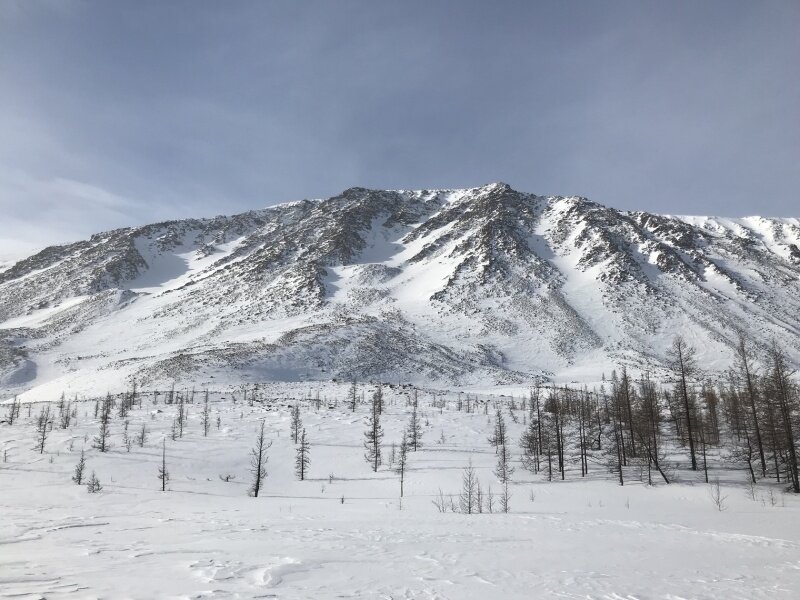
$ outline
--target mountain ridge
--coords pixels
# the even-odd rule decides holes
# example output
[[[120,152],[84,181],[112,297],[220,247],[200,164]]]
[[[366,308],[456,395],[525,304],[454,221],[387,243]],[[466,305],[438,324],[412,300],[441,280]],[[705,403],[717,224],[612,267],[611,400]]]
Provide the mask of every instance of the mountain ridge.
[[[228,216],[168,221],[95,234],[88,240],[47,248],[0,271],[0,394],[53,392],[59,388],[81,390],[88,385],[124,386],[132,378],[151,384],[180,381],[359,378],[453,386],[500,385],[524,386],[543,379],[595,380],[618,364],[641,370],[663,370],[667,340],[679,331],[698,347],[708,369],[722,369],[740,332],[762,349],[773,338],[786,348],[793,365],[800,366],[800,221],[796,218],[672,216],[612,209],[582,197],[542,196],[520,192],[501,182],[475,188],[439,190],[373,190],[355,187],[327,199],[297,201]]]

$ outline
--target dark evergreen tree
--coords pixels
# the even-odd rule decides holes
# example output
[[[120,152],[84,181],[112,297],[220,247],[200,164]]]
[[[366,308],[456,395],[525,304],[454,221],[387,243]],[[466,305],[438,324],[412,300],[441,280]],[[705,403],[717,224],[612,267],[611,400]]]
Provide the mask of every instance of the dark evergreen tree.
[[[96,493],[102,490],[102,487],[99,480],[96,475],[94,471],[93,471],[89,480],[87,484],[87,491],[90,493]]]
[[[82,485],[86,463],[85,454],[82,448],[80,457],[78,462],[75,467],[74,472],[72,479],[77,485]]]

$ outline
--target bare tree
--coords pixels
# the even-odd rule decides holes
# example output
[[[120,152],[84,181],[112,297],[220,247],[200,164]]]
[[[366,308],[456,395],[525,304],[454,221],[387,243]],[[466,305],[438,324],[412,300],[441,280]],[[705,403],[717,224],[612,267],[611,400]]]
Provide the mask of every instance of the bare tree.
[[[157,473],[157,477],[161,482],[161,492],[166,491],[166,485],[170,478],[169,472],[168,472],[166,464],[166,437],[162,441],[162,462],[158,469]]]
[[[556,428],[556,422],[551,412],[545,410],[541,412],[540,423],[540,439],[542,447],[541,456],[542,454],[542,460],[546,460],[546,465],[548,476],[548,481],[552,481],[553,477],[553,460],[555,449],[555,442],[556,438],[554,431]]]
[[[408,458],[408,450],[409,446],[407,437],[403,435],[396,458],[395,472],[400,476],[400,497],[404,497],[404,481]]]
[[[607,454],[610,470],[617,473],[620,485],[624,486],[624,473],[623,468],[625,465],[623,431],[620,423],[619,414],[621,407],[618,394],[612,394],[609,408],[611,428],[606,432],[610,439],[610,450]]]
[[[498,448],[498,461],[494,473],[500,482],[502,487],[501,497],[500,495],[501,508],[504,513],[509,512],[510,506],[510,498],[509,485],[514,469],[511,465],[511,455],[506,445],[503,445]]]
[[[36,430],[36,447],[41,454],[43,453],[48,435],[52,424],[51,421],[50,404],[48,401],[43,407],[37,419]]]
[[[373,472],[377,472],[378,468],[381,464],[381,443],[383,436],[383,431],[380,422],[381,415],[379,409],[378,403],[373,399],[371,406],[371,411],[368,418],[364,444],[366,450],[365,459],[371,464]]]
[[[122,396],[118,405],[118,417],[123,419],[127,417],[128,413],[128,409],[129,407],[127,393],[122,395]]]
[[[299,444],[297,448],[297,452],[295,466],[295,471],[298,478],[302,481],[304,480],[310,463],[310,445],[307,439],[305,427],[299,437]]]
[[[108,441],[110,434],[110,423],[112,404],[112,400],[109,394],[107,394],[100,407],[100,417],[99,430],[98,434],[94,439],[93,447],[97,449],[101,452],[106,452],[109,446]]]
[[[787,465],[789,473],[791,486],[794,493],[800,493],[800,479],[798,475],[798,462],[793,427],[793,415],[797,413],[796,391],[790,379],[790,373],[786,365],[786,357],[774,341],[770,353],[770,358],[772,362],[772,371],[770,377],[772,390],[778,405],[780,417],[783,427],[784,443],[787,453]]]
[[[720,483],[718,478],[715,478],[710,484],[709,489],[709,493],[713,502],[719,512],[725,511],[727,507],[725,503],[728,496],[722,493]]]
[[[492,436],[488,440],[491,445],[497,450],[502,446],[506,445],[508,440],[507,439],[506,426],[500,409],[498,408],[496,412],[495,424]]]
[[[383,393],[381,384],[379,383],[376,389],[373,393],[372,401],[377,403],[378,411],[381,415],[382,414],[384,407]]]
[[[354,376],[349,392],[348,397],[348,401],[351,411],[355,412],[357,404],[357,382]]]
[[[459,498],[459,507],[461,512],[467,514],[472,514],[478,510],[476,506],[477,476],[470,457],[468,466],[464,468],[462,475],[462,489]]]
[[[634,433],[633,403],[634,391],[631,385],[630,379],[627,373],[627,368],[623,365],[621,369],[621,377],[619,383],[619,389],[621,408],[620,414],[624,415],[624,419],[628,424],[629,441],[627,453],[632,457],[636,456],[635,436]]]
[[[682,401],[689,445],[692,470],[697,470],[697,464],[694,441],[694,425],[692,421],[692,415],[693,411],[688,386],[688,379],[697,374],[696,355],[695,349],[688,345],[681,336],[677,335],[673,340],[672,346],[666,354],[671,368],[679,378],[677,391]]]
[[[522,454],[521,461],[524,468],[536,474],[539,470],[540,444],[540,439],[541,425],[538,418],[534,418],[535,412],[531,410],[531,417],[527,423],[527,427],[520,438],[519,445],[522,450]]]
[[[62,429],[68,429],[70,425],[72,418],[71,406],[69,402],[67,402],[61,406],[59,416],[59,424]]]
[[[16,395],[9,406],[9,410],[7,418],[9,425],[13,425],[16,420],[18,419],[21,406],[21,404],[16,397]]]
[[[556,458],[558,471],[561,479],[565,480],[566,458],[565,450],[566,446],[565,424],[571,391],[565,387],[563,400],[560,396],[557,389],[552,387],[544,404],[544,408],[539,419],[542,450],[542,456],[547,460],[548,480],[552,482],[553,474],[553,459]]]
[[[651,467],[654,466],[668,485],[670,482],[661,463],[660,448],[660,430],[661,420],[658,399],[658,392],[655,384],[650,378],[649,374],[645,373],[639,383],[639,394],[640,402],[634,417],[635,435],[639,442],[640,448],[644,456],[642,460],[646,462],[648,470],[648,483],[652,485]]]
[[[127,452],[131,452],[130,451],[132,445],[133,439],[129,434],[129,426],[130,422],[127,418],[124,423],[123,434],[123,444],[125,447]]]
[[[209,393],[209,392],[206,388],[204,396],[204,400],[202,414],[202,424],[204,437],[207,437],[210,427]]]
[[[479,479],[476,483],[475,498],[475,504],[477,513],[482,513],[483,511],[484,497],[484,493]]]
[[[589,394],[585,387],[579,393],[574,408],[574,413],[577,418],[578,430],[578,441],[579,455],[581,467],[581,477],[587,476],[589,463],[588,458],[590,430],[592,423],[591,416],[592,412],[591,405],[591,399]]]
[[[141,430],[137,436],[136,441],[140,447],[144,447],[147,439],[148,431],[146,425],[146,423],[142,423]]]
[[[177,426],[178,430],[178,436],[182,438],[187,415],[187,409],[185,405],[185,394],[179,393],[178,410],[176,421]]]
[[[758,412],[756,408],[757,400],[757,395],[756,386],[754,381],[755,375],[752,365],[752,361],[744,337],[740,335],[739,342],[737,348],[737,360],[739,373],[745,385],[743,392],[751,415],[755,436],[756,446],[758,450],[762,474],[765,478],[767,469]]]
[[[439,488],[438,493],[431,502],[436,506],[438,512],[443,513],[447,512],[448,504],[447,499],[444,494],[441,488]]]
[[[262,419],[255,446],[251,450],[251,467],[250,471],[253,478],[249,492],[252,497],[258,497],[264,479],[267,475],[266,465],[268,458],[266,452],[273,442],[265,440],[265,421]]]
[[[753,467],[756,452],[751,435],[747,427],[744,427],[739,437],[733,437],[730,453],[730,458],[733,462],[745,464],[747,468],[749,489],[754,491],[756,482],[756,476]]]
[[[299,404],[295,403],[291,409],[291,423],[290,425],[291,435],[293,443],[297,444],[302,426],[302,421],[301,417]]]
[[[412,406],[412,410],[406,432],[406,436],[408,440],[409,449],[416,452],[418,448],[422,446],[422,429],[418,414],[418,405],[415,394]]]
[[[564,433],[565,415],[565,406],[568,402],[568,396],[566,386],[565,389],[563,402],[554,385],[551,389],[545,405],[546,412],[551,417],[550,422],[551,428],[550,437],[550,441],[555,442],[555,446],[558,468],[561,479],[565,479],[566,462],[565,461],[565,437]]]

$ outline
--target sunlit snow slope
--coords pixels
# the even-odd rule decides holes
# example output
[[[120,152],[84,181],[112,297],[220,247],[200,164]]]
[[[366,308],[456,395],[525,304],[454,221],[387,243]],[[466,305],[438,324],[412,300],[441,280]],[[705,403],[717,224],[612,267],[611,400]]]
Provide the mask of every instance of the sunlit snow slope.
[[[351,378],[458,386],[526,385],[537,378],[596,380],[616,364],[659,371],[671,336],[681,333],[700,350],[703,366],[711,371],[727,366],[740,331],[762,348],[774,338],[787,350],[794,365],[800,365],[800,223],[799,219],[674,217],[614,210],[578,197],[544,197],[517,192],[503,183],[473,189],[428,191],[384,191],[353,188],[331,199],[295,202],[229,217],[175,221],[97,234],[87,241],[50,248],[0,271],[0,398],[22,392],[31,397],[126,386],[132,377],[144,384]]]

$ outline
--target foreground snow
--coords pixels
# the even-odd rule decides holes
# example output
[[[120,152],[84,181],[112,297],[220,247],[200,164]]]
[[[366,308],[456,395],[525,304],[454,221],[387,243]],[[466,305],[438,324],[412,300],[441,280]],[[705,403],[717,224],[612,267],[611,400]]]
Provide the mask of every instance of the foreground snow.
[[[127,452],[121,441],[122,419],[113,417],[112,449],[104,455],[90,447],[97,428],[91,401],[79,404],[77,427],[52,432],[43,455],[33,450],[36,407],[12,426],[0,425],[0,451],[8,451],[0,472],[0,598],[50,598],[342,598],[797,598],[800,592],[800,501],[776,488],[760,487],[754,501],[745,490],[743,474],[716,460],[713,475],[723,482],[726,510],[718,511],[700,477],[677,468],[678,484],[649,487],[632,479],[620,488],[600,464],[593,465],[590,479],[571,473],[566,482],[551,482],[522,470],[516,460],[510,514],[439,514],[432,501],[439,493],[458,494],[463,467],[472,459],[483,485],[499,487],[492,473],[496,456],[486,440],[492,428],[487,414],[457,412],[453,401],[443,410],[431,408],[431,395],[421,395],[425,447],[410,455],[405,497],[400,504],[398,477],[385,465],[374,474],[363,458],[364,404],[353,414],[342,404],[347,387],[328,386],[321,410],[304,401],[302,416],[313,448],[309,480],[296,481],[286,399],[252,407],[226,394],[212,394],[212,430],[203,438],[197,394],[184,437],[173,442],[167,435],[177,407],[153,404],[150,395],[128,417],[132,434],[145,422],[151,433],[148,442]],[[248,453],[263,417],[272,442],[264,491],[259,498],[248,497]],[[383,419],[385,460],[407,421],[406,392],[387,391],[388,406]],[[104,490],[94,495],[69,480],[82,446],[86,448],[88,473],[96,471]],[[167,436],[168,492],[161,492],[156,474],[163,437]],[[508,423],[515,442],[523,425]]]

